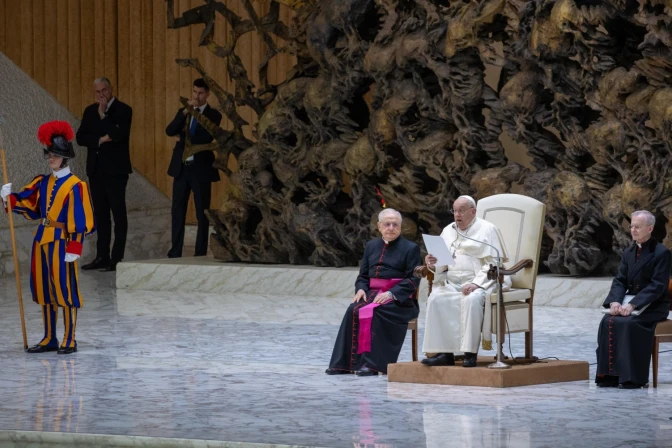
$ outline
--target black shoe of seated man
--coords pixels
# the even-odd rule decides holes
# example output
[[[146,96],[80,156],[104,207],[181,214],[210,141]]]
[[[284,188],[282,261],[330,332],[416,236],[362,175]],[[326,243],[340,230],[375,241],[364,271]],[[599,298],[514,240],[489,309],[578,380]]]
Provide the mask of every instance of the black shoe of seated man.
[[[27,353],[40,353],[51,352],[59,350],[58,340],[53,344],[47,345],[43,345],[37,344],[27,349],[26,350]]]
[[[91,263],[81,266],[82,271],[83,270],[92,270],[105,268],[110,264],[110,260],[98,257],[91,262]]]
[[[378,375],[378,372],[365,366],[364,366],[359,370],[354,373],[358,376],[373,376]]]
[[[630,382],[625,382],[618,385],[619,390],[620,389],[638,389],[649,386],[648,385],[648,384],[643,385],[641,384]]]
[[[428,366],[455,366],[455,361],[453,353],[442,353],[432,357],[425,358],[421,362],[422,364]]]
[[[348,374],[353,373],[347,370],[344,370],[332,368],[329,368],[324,372],[328,375]]]
[[[596,386],[598,387],[609,388],[615,388],[619,386],[618,380],[618,376],[614,376],[607,375],[600,377],[599,376],[596,382]]]
[[[463,367],[476,367],[477,365],[477,354],[475,353],[465,352],[465,355],[463,363]]]
[[[112,260],[108,263],[109,264],[99,271],[104,272],[112,272],[116,271],[116,268],[117,264],[121,261],[119,261]]]

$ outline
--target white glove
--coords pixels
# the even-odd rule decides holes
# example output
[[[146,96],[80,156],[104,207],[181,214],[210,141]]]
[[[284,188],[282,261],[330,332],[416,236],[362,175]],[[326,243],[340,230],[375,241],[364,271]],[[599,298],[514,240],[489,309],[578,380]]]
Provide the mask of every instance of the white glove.
[[[67,262],[73,262],[77,260],[80,256],[76,254],[66,253],[65,256],[64,261]]]
[[[7,202],[7,198],[11,193],[12,188],[12,184],[8,182],[8,184],[3,185],[1,189],[0,190],[0,197],[1,197],[3,201]]]

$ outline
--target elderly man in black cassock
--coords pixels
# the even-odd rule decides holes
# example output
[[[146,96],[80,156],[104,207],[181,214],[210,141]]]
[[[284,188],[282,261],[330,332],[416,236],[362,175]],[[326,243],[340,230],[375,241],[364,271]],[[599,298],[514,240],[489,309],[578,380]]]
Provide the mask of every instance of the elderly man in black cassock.
[[[359,376],[369,376],[387,372],[388,364],[396,362],[406,336],[408,323],[419,315],[417,296],[420,279],[413,276],[413,269],[422,264],[419,246],[401,236],[401,214],[394,209],[385,209],[379,214],[377,225],[382,237],[367,242],[355,286],[356,292],[352,303],[345,314],[336,340],[329,366],[326,373],[331,375],[353,373]]]
[[[645,387],[648,382],[648,375],[656,324],[668,317],[669,309],[668,284],[670,277],[671,253],[666,247],[651,237],[655,222],[655,216],[647,211],[636,211],[631,216],[631,235],[635,243],[624,251],[617,275],[613,281],[610,292],[603,304],[604,308],[609,308],[609,314],[603,317],[598,332],[597,367],[596,383],[598,387],[618,387],[622,389],[632,389]]]

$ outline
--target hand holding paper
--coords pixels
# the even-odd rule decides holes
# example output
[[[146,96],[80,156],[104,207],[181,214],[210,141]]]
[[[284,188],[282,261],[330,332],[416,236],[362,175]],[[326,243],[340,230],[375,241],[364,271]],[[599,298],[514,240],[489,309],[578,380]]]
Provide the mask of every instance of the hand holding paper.
[[[437,236],[422,234],[423,238],[428,254],[432,255],[437,259],[436,264],[442,266],[446,265],[450,266],[456,264],[444,240],[441,236]]]

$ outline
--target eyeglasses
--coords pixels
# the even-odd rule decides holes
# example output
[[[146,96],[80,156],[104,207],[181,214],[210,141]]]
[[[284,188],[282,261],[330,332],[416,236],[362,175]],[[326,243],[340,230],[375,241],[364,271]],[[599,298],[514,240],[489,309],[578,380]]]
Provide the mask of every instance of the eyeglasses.
[[[454,215],[466,213],[468,210],[473,209],[475,208],[473,207],[468,207],[470,208],[456,209],[458,210],[450,209],[449,212]]]
[[[396,222],[390,222],[382,223],[378,223],[385,228],[399,228],[400,226],[400,224]]]
[[[628,227],[632,230],[633,229],[638,230],[646,227],[650,227],[647,225],[648,226],[635,225],[631,225]]]

